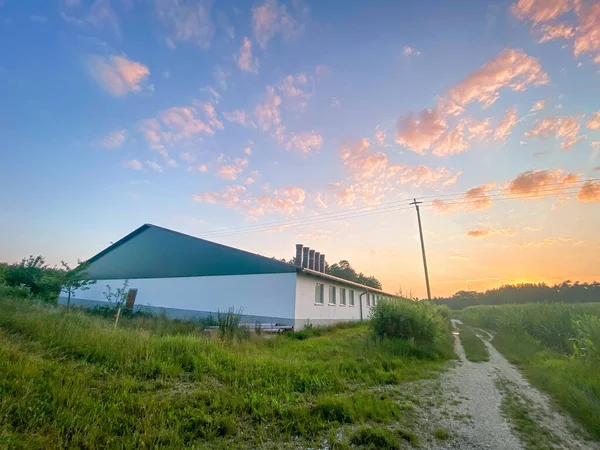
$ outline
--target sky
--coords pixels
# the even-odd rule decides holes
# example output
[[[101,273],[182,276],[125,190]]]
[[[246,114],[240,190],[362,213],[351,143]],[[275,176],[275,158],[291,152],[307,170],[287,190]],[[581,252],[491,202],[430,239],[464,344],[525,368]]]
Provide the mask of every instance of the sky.
[[[446,1],[293,1],[117,0],[0,0],[0,260],[12,262],[30,254],[43,254],[51,264],[87,259],[146,222],[276,258],[292,258],[296,242],[325,253],[330,264],[346,258],[357,270],[381,279],[384,290],[424,297],[425,287],[416,212],[408,203],[415,197],[419,202],[433,296],[449,295],[461,289],[481,290],[512,282],[600,281],[600,2],[590,0]]]

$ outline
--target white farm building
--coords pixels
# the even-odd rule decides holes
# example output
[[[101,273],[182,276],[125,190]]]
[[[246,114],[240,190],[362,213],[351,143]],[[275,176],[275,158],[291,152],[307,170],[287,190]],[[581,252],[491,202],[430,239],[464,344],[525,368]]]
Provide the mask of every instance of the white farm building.
[[[86,290],[76,291],[71,297],[71,304],[89,307],[106,304],[107,284],[114,291],[128,281],[128,298],[134,309],[142,309],[176,318],[199,318],[225,311],[232,307],[242,309],[244,321],[301,328],[309,324],[322,325],[343,321],[358,320],[368,317],[372,306],[382,297],[392,295],[373,288],[341,279],[324,273],[325,256],[300,244],[296,245],[296,265],[248,252],[152,225],[147,224],[142,226],[90,259],[86,278],[98,281]],[[68,300],[63,291],[58,302],[64,305]]]

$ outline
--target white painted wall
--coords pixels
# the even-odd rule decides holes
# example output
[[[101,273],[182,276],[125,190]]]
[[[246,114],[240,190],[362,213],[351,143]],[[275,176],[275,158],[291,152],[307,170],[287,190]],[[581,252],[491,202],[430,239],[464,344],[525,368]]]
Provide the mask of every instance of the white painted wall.
[[[129,279],[129,289],[138,288],[135,305],[211,312],[226,311],[232,306],[236,308],[243,307],[243,315],[249,315],[293,319],[295,314],[294,303],[296,288],[296,273],[291,273],[277,274],[230,275],[220,276],[149,279]],[[89,290],[75,292],[73,298],[78,299],[105,302],[106,285],[110,285],[113,291],[122,286],[124,280],[98,280],[95,285],[91,285]],[[66,303],[66,295],[61,293],[60,303]]]
[[[360,320],[360,294],[366,291],[359,288],[300,273],[298,273],[296,283],[295,328],[300,329],[304,327],[310,323],[316,326],[329,324],[341,321],[352,320]],[[347,302],[346,306],[341,306],[340,301],[340,288],[344,288],[348,291],[354,289],[355,306],[349,306],[348,299],[349,295],[347,292]],[[322,305],[315,303],[315,286],[317,282],[324,284],[324,301]],[[336,286],[336,305],[329,304],[329,286]],[[363,308],[363,316],[365,320],[369,317],[371,307],[367,307],[366,294],[362,296]]]

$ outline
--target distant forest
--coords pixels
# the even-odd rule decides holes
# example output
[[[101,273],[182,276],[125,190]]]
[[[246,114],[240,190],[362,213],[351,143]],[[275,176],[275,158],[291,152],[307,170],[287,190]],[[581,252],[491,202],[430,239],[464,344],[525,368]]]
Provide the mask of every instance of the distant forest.
[[[447,305],[452,309],[458,310],[475,305],[489,305],[516,304],[536,302],[563,302],[567,303],[600,302],[600,283],[596,282],[588,283],[572,282],[568,280],[561,283],[550,286],[543,283],[527,283],[512,285],[506,285],[499,288],[488,290],[482,293],[473,291],[459,291],[451,297],[436,297],[432,301],[441,305]]]

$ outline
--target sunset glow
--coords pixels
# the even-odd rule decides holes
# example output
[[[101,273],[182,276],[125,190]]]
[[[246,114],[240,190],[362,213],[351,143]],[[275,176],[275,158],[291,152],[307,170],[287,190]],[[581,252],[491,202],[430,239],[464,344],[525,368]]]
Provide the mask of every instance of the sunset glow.
[[[413,198],[422,201],[421,214],[433,296],[450,295],[458,290],[482,290],[508,283],[600,280],[600,3],[592,0],[519,0],[512,3],[435,1],[436,5],[400,2],[329,2],[297,1],[215,2],[199,0],[63,0],[56,2],[0,1],[0,126],[3,141],[0,169],[0,261],[12,262],[30,254],[42,254],[52,263],[88,258],[146,222],[269,256],[290,259],[298,242],[325,253],[330,264],[346,258],[359,271],[379,278],[385,291],[425,296],[422,257]]]

